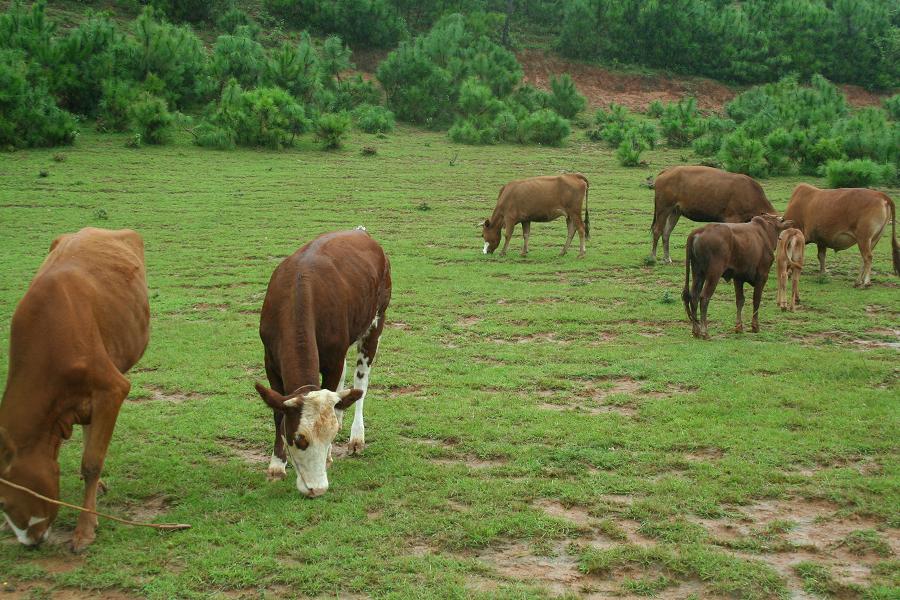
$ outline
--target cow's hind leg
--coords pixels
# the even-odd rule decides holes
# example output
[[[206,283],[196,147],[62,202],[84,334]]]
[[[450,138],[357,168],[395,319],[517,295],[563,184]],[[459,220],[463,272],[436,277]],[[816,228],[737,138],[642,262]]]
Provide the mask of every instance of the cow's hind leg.
[[[662,234],[664,255],[663,260],[667,263],[671,263],[672,261],[670,257],[670,236],[680,217],[680,212],[675,208],[668,216],[664,225]]]
[[[348,448],[349,454],[357,454],[363,452],[365,445],[365,436],[363,412],[371,368],[374,362],[377,351],[379,339],[384,327],[384,311],[380,311],[376,316],[370,329],[357,343],[358,354],[353,387],[362,391],[362,395],[354,405],[354,417],[351,427],[351,433]]]
[[[707,314],[708,310],[708,305],[713,294],[718,284],[719,276],[714,274],[720,272],[719,270],[710,269],[706,275],[702,290],[699,295],[700,299],[700,312],[701,312],[699,333],[698,337],[709,339]]]
[[[867,287],[871,285],[871,274],[873,255],[871,241],[862,237],[858,243],[860,254],[861,254],[862,262],[860,273],[855,283],[855,287]]]
[[[572,217],[572,221],[579,236],[579,241],[580,241],[578,258],[582,258],[585,256],[586,248],[585,244],[586,234],[585,225],[579,213],[576,212]]]
[[[816,246],[818,251],[817,253],[819,262],[819,274],[824,276],[825,272],[825,264],[827,248],[826,246],[820,244]]]
[[[527,256],[528,252],[528,248],[530,233],[530,227],[531,223],[528,221],[522,222],[523,241],[523,249],[521,253],[522,257]]]
[[[101,390],[94,393],[91,399],[91,411],[90,424],[84,428],[84,449],[82,458],[81,471],[85,487],[83,506],[90,510],[96,510],[96,502],[101,473],[121,405],[127,396],[130,389],[130,383],[116,371],[111,381]],[[96,528],[98,523],[97,516],[86,512],[80,512],[70,547],[75,552],[81,552],[94,541]]]
[[[801,271],[801,269],[795,267],[791,269],[792,289],[792,294],[790,304],[790,310],[794,311],[796,305],[800,305],[799,286],[799,282]]]
[[[736,278],[733,281],[735,290],[736,308],[736,318],[735,333],[743,333],[742,315],[742,311],[745,301],[743,286],[743,281]]]
[[[566,216],[567,230],[567,238],[561,251],[560,256],[564,256],[568,250],[569,247],[574,237],[575,233],[575,224],[570,216]]]

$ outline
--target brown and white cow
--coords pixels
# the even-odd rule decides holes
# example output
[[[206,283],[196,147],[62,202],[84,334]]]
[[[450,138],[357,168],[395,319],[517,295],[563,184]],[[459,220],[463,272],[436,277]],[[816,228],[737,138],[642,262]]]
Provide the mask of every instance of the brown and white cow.
[[[689,234],[686,245],[685,285],[681,296],[693,329],[693,336],[709,339],[707,316],[708,305],[720,278],[734,282],[737,310],[735,332],[743,332],[742,311],[744,302],[743,283],[749,283],[754,286],[753,303],[752,332],[759,332],[758,313],[763,292],[773,260],[778,233],[793,224],[775,215],[754,216],[750,223],[712,223],[696,229]],[[699,301],[701,314],[699,320],[696,313]],[[695,279],[691,285],[691,271]]]
[[[86,228],[57,238],[15,311],[11,323],[9,373],[0,409],[0,476],[53,499],[59,496],[59,473],[58,454],[62,441],[70,437],[75,423],[84,426],[84,444],[81,471],[85,484],[84,507],[95,509],[101,471],[121,405],[131,389],[129,381],[123,376],[141,357],[149,340],[149,309],[142,238],[133,231]],[[57,507],[0,483],[0,502],[6,521],[22,544],[33,545],[45,540],[58,511]],[[71,544],[79,552],[94,540],[97,517],[82,511]]]
[[[699,222],[741,223],[750,221],[754,216],[776,213],[759,183],[747,175],[732,173],[705,166],[677,166],[665,170],[658,175],[654,183],[655,197],[655,209],[651,228],[653,237],[651,255],[656,260],[658,240],[662,236],[665,262],[670,263],[669,240],[671,233],[681,216]]]
[[[807,184],[800,184],[794,190],[785,213],[785,219],[793,220],[805,236],[806,244],[815,243],[818,249],[818,256],[821,275],[825,270],[826,249],[843,250],[857,244],[862,258],[862,265],[855,286],[867,286],[871,284],[871,275],[873,251],[889,221],[892,225],[892,259],[894,274],[900,275],[900,251],[896,237],[896,218],[895,205],[888,195],[875,190],[860,188],[848,188],[824,190]]]
[[[577,230],[580,240],[579,258],[585,255],[585,240],[590,238],[588,199],[589,184],[586,177],[577,173],[556,176],[542,176],[509,182],[501,188],[492,216],[483,223],[484,254],[493,253],[500,244],[501,229],[505,229],[505,242],[500,254],[506,254],[516,224],[522,223],[524,243],[521,255],[527,256],[531,222],[550,222],[562,216],[566,217],[568,236],[560,255],[565,255]],[[581,217],[582,205],[584,209],[584,221]]]
[[[297,489],[309,498],[323,495],[328,489],[327,468],[331,461],[331,445],[343,422],[343,412],[355,403],[355,412],[348,449],[351,454],[362,452],[365,444],[363,410],[369,379],[391,294],[390,263],[382,248],[365,231],[359,229],[320,235],[279,264],[271,277],[261,313],[260,334],[265,350],[265,367],[271,390],[257,383],[257,391],[274,413],[275,431],[274,449],[268,469],[269,478],[275,480],[284,478],[288,455],[297,471]],[[354,342],[358,353],[352,389],[344,389],[345,361],[348,349]]]
[[[777,291],[777,302],[782,311],[788,310],[794,311],[795,305],[800,303],[799,290],[799,279],[803,268],[805,239],[802,232],[795,228],[787,228],[779,236],[776,251],[776,267],[778,280]],[[788,300],[787,283],[790,278],[792,285],[792,290]]]

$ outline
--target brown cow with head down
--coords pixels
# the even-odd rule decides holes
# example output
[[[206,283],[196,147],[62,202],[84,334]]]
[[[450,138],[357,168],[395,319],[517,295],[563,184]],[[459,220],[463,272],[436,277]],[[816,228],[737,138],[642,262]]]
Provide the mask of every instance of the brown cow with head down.
[[[895,206],[890,197],[879,191],[862,188],[848,188],[825,190],[806,184],[800,184],[794,190],[785,213],[785,219],[793,220],[805,236],[806,244],[813,243],[817,244],[820,273],[825,271],[826,249],[844,250],[857,243],[862,257],[862,267],[855,286],[870,286],[873,251],[889,221],[892,225],[892,260],[894,273],[900,276],[900,251],[896,237],[896,219]]]
[[[665,170],[657,176],[654,184],[655,194],[655,210],[651,228],[653,237],[651,255],[656,260],[658,239],[662,236],[665,262],[670,263],[669,238],[680,216],[699,222],[741,223],[750,221],[754,216],[776,213],[759,183],[747,175],[732,173],[705,166],[678,166]]]
[[[261,313],[260,334],[265,350],[265,368],[272,390],[256,383],[256,390],[274,413],[275,444],[268,470],[269,479],[283,479],[288,455],[297,471],[296,487],[304,495],[311,498],[324,494],[328,488],[327,466],[331,463],[331,445],[342,423],[344,410],[356,403],[349,444],[350,453],[362,452],[364,445],[363,404],[391,293],[390,263],[382,248],[361,228],[354,230],[321,235],[284,260],[275,270],[270,280]],[[348,349],[354,342],[358,352],[352,390],[344,390],[345,361]]]
[[[557,176],[541,176],[510,182],[501,188],[492,216],[483,223],[484,254],[493,253],[500,243],[501,229],[505,229],[505,242],[500,254],[505,255],[516,224],[522,223],[524,243],[521,255],[527,256],[531,222],[549,222],[565,215],[568,228],[568,236],[560,255],[565,255],[577,229],[580,240],[579,258],[585,255],[585,240],[590,238],[588,204],[587,206],[589,184],[586,176],[576,173]],[[582,204],[584,209],[584,220],[581,219]]]
[[[754,288],[753,303],[752,332],[759,332],[758,314],[763,292],[774,257],[778,233],[793,224],[774,215],[754,216],[750,223],[716,223],[706,225],[691,232],[687,238],[686,249],[685,284],[682,297],[685,308],[692,325],[694,337],[708,338],[707,308],[720,278],[734,281],[737,310],[735,332],[743,332],[742,311],[744,302],[743,283],[750,283]],[[696,313],[699,301],[701,315],[699,320]],[[693,286],[690,280],[692,270],[694,275]]]
[[[59,473],[58,454],[62,441],[70,437],[74,423],[84,426],[84,444],[81,471],[85,484],[84,507],[95,509],[100,475],[120,408],[131,387],[124,375],[141,357],[149,340],[149,309],[142,238],[132,230],[86,229],[57,238],[13,315],[11,327],[9,374],[0,409],[0,476],[53,499],[59,496]],[[21,543],[32,546],[46,539],[58,508],[0,483],[0,503],[6,520]],[[71,544],[79,552],[94,540],[97,517],[82,511]]]

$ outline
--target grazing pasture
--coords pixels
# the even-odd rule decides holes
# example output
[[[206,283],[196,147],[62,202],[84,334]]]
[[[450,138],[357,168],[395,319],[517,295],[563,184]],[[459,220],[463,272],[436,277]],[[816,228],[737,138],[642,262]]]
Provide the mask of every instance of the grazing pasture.
[[[738,598],[837,597],[896,598],[900,587],[900,465],[897,452],[900,417],[900,281],[892,274],[887,236],[875,248],[873,287],[853,289],[860,262],[856,247],[828,258],[829,273],[821,278],[806,268],[797,312],[778,310],[774,275],[765,290],[758,334],[732,334],[733,287],[722,283],[711,301],[710,341],[695,341],[679,297],[684,281],[684,240],[693,225],[685,222],[673,238],[673,265],[648,266],[654,193],[640,184],[667,166],[695,161],[688,151],[647,151],[648,169],[622,169],[610,151],[580,140],[558,149],[454,146],[444,136],[402,128],[386,139],[356,134],[342,151],[325,153],[306,143],[286,152],[215,152],[192,147],[186,137],[169,146],[127,150],[124,135],[84,134],[73,148],[12,152],[0,156],[0,375],[5,382],[10,315],[56,235],[88,226],[136,229],[144,238],[151,305],[151,340],[145,356],[131,372],[132,391],[121,411],[102,477],[109,488],[98,509],[136,519],[192,523],[188,531],[165,533],[100,520],[96,543],[77,557],[65,549],[78,517],[63,508],[48,543],[34,551],[19,546],[8,529],[0,531],[0,591],[0,597],[359,598],[734,597]],[[292,480],[266,482],[273,417],[252,386],[265,380],[258,316],[269,278],[276,264],[318,233],[364,225],[392,260],[393,296],[366,400],[366,452],[345,457],[350,418],[338,435],[329,493],[315,500],[301,499]],[[520,228],[507,256],[482,256],[481,223],[506,181],[565,170],[583,172],[590,181],[591,235],[585,259],[558,256],[565,229],[563,220],[531,227],[531,253],[522,259]],[[80,429],[62,451],[61,498],[79,500]],[[799,176],[763,181],[768,198],[782,211]]]

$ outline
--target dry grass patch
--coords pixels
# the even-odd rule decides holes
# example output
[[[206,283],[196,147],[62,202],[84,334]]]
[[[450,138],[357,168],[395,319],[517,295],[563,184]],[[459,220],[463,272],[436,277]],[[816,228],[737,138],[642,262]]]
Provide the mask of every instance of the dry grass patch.
[[[218,441],[228,449],[230,453],[241,459],[245,463],[256,466],[267,463],[269,459],[269,452],[265,449],[258,446],[251,442],[242,439],[227,437],[218,437]]]
[[[197,392],[166,389],[160,386],[146,384],[142,387],[149,391],[149,395],[141,395],[127,398],[130,401],[138,401],[147,400],[160,401],[178,404],[189,401],[201,400],[207,397]]]

